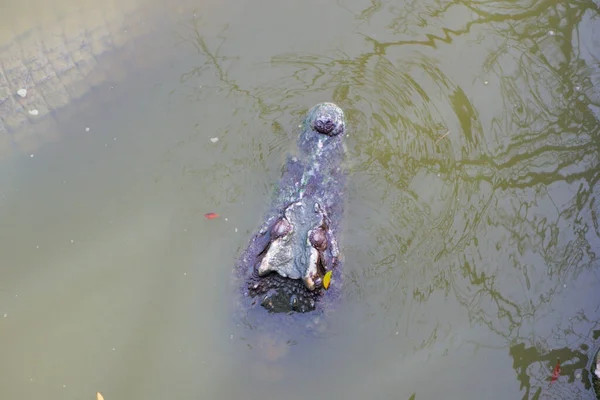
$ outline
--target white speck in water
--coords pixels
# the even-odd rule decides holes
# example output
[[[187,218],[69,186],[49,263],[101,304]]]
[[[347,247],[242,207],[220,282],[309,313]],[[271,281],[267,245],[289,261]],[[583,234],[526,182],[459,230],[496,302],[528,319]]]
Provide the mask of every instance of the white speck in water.
[[[551,30],[549,30],[548,33],[550,36],[554,36],[555,35],[555,31]]]
[[[575,88],[575,92],[576,90],[577,92],[581,91],[581,86],[575,86],[574,90]]]
[[[577,380],[581,379],[581,373],[578,373],[575,375],[576,379],[579,379]]]
[[[238,228],[236,228],[233,230],[237,233],[238,232]]]
[[[115,349],[113,346],[112,351],[116,351],[116,347]]]
[[[34,158],[34,154],[30,154],[30,158]]]
[[[7,318],[8,314],[6,312],[4,315],[4,318]]]
[[[400,334],[398,333],[400,332],[395,332],[396,335]]]
[[[230,340],[233,340],[234,335],[232,333],[230,336]]]
[[[23,88],[22,88],[18,90],[17,89],[17,93],[20,97],[24,98],[27,94],[27,89]]]
[[[489,82],[486,80],[485,82],[484,80],[484,85],[488,85]]]
[[[185,228],[184,227],[183,232],[187,232],[187,228]]]
[[[28,113],[33,116],[37,116],[39,114],[39,110],[35,109],[31,109],[33,110],[29,110]]]
[[[567,288],[567,285],[565,284],[562,286],[565,288]]]
[[[185,272],[182,274],[185,276],[187,276],[187,273]]]
[[[118,139],[115,137],[114,136],[113,141],[116,141]]]
[[[74,240],[72,239],[69,241],[72,243],[74,243]]]
[[[210,138],[210,140],[213,144],[214,143],[218,142],[219,138],[217,137],[213,137],[215,138]]]
[[[36,249],[39,249],[39,245],[38,246],[37,244]]]
[[[225,221],[228,221],[228,218],[224,218]]]
[[[302,125],[298,125],[299,128],[302,128]]]
[[[62,385],[63,388],[66,388],[66,385]]]
[[[440,177],[441,176],[438,172],[437,176]]]
[[[86,132],[89,132],[90,130],[89,126],[88,128],[87,126],[85,129]]]

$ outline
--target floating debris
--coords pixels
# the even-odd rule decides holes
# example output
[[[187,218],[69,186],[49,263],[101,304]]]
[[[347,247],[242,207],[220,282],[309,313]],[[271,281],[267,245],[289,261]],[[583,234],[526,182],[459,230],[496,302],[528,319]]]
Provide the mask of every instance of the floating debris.
[[[215,138],[211,138],[210,140],[213,144],[214,143],[218,142],[219,138],[217,137],[213,137]]]
[[[323,278],[323,287],[327,290],[328,290],[331,280],[332,272],[331,270],[326,272]]]
[[[447,131],[446,133],[436,140],[435,144],[436,142],[436,144],[450,134],[450,131]]]
[[[213,212],[204,214],[204,217],[207,219],[214,219],[219,217],[219,214],[215,213],[211,213]]]
[[[550,385],[555,381],[557,380],[560,375],[560,359],[558,359],[557,362],[556,366],[555,366],[551,377],[550,384]]]
[[[85,129],[86,132],[89,132],[90,130],[89,126],[88,128],[87,126]]]
[[[22,88],[18,90],[17,89],[17,94],[21,97],[23,98],[26,97],[27,93],[27,89],[23,88]]]
[[[99,392],[97,392],[97,400],[104,400],[104,399],[103,395]]]
[[[31,109],[33,110],[29,110],[29,114],[33,116],[37,116],[39,114],[39,110],[35,109]]]

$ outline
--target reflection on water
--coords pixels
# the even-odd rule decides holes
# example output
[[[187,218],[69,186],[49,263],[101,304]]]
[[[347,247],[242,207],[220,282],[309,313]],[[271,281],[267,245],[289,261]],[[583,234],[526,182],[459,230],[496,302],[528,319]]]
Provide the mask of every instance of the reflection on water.
[[[353,262],[346,265],[350,282],[348,297],[363,301],[370,319],[403,327],[405,334],[428,332],[411,326],[432,311],[425,304],[437,295],[450,296],[466,311],[470,324],[483,325],[498,336],[493,340],[476,339],[474,345],[510,348],[525,397],[554,396],[574,398],[589,391],[589,355],[596,347],[592,333],[598,313],[596,248],[600,245],[595,190],[598,173],[598,69],[589,47],[582,49],[574,36],[590,36],[590,16],[598,13],[594,3],[571,7],[541,5],[524,11],[489,2],[461,4],[458,10],[435,10],[430,26],[450,12],[464,13],[464,6],[477,18],[458,29],[445,29],[445,35],[430,34],[426,40],[415,39],[382,41],[365,34],[372,51],[337,57],[295,53],[273,56],[271,65],[282,77],[255,90],[277,108],[271,111],[259,100],[261,115],[300,108],[290,103],[313,92],[326,92],[347,110],[353,131],[352,154],[355,174],[347,248]],[[453,49],[438,49],[444,41],[479,59],[482,67],[470,80],[456,68],[443,68]],[[562,374],[571,385],[561,392],[541,393],[556,354],[564,361]],[[422,37],[423,31],[410,32],[412,15],[402,13],[385,27],[386,34]],[[487,51],[467,50],[468,34],[478,35],[494,33],[494,39],[484,43]],[[380,308],[390,305],[407,308],[408,314],[395,321],[393,307],[382,318]],[[358,21],[377,19],[378,7],[374,5],[358,15]],[[432,330],[424,337],[437,338],[439,324],[424,323]],[[451,332],[463,322],[446,321]],[[526,347],[532,345],[540,348],[534,357]],[[429,347],[433,341],[426,339],[416,349]],[[529,368],[534,363],[542,363],[547,369]]]
[[[309,393],[337,393],[346,398],[482,398],[592,398],[589,370],[593,355],[599,347],[600,298],[598,205],[600,89],[598,6],[590,1],[574,3],[470,1],[443,3],[434,0],[401,3],[341,0],[334,4],[241,3],[220,13],[218,7],[184,12],[163,33],[164,67],[137,79],[144,97],[130,97],[92,115],[120,140],[109,162],[96,152],[94,138],[69,143],[73,153],[60,168],[46,161],[47,176],[27,164],[11,164],[2,195],[10,197],[2,215],[8,222],[26,221],[37,230],[0,228],[7,257],[14,266],[3,280],[1,301],[15,325],[1,331],[17,344],[7,357],[14,362],[32,341],[36,350],[16,365],[25,370],[36,362],[42,377],[60,355],[59,349],[43,356],[44,349],[60,337],[60,350],[69,348],[65,338],[89,337],[75,345],[99,364],[86,370],[97,378],[80,378],[79,393],[103,384],[113,390],[113,398],[164,398],[167,393],[193,399],[200,393],[223,398],[300,398]],[[312,104],[331,99],[347,111],[350,184],[341,246],[344,256],[344,302],[318,338],[283,330],[270,336],[254,335],[253,326],[227,323],[228,274],[269,204],[285,154],[294,149],[297,122]],[[97,189],[68,204],[77,211],[66,227],[42,205],[61,202],[60,189],[42,183],[87,165],[68,193],[82,193],[88,175]],[[81,232],[97,232],[99,238],[74,254],[64,245],[43,257],[29,254],[31,244],[57,231],[65,241],[77,225]],[[2,382],[13,393],[32,393],[28,374],[12,369]],[[76,372],[63,363],[39,385],[44,389]],[[94,339],[109,348],[129,347],[116,358],[91,349]],[[14,288],[36,300],[30,308],[16,305]],[[104,332],[85,313],[98,313],[109,322]],[[49,295],[45,281],[67,292],[65,298]],[[552,369],[560,358],[561,376],[549,386]],[[61,312],[41,317],[41,301]],[[198,216],[215,211],[223,217],[209,222]],[[104,225],[117,209],[119,228]],[[74,274],[69,286],[49,279]],[[113,315],[101,306],[124,307],[123,314]],[[21,194],[14,189],[28,182],[37,183]],[[65,122],[68,130],[83,122],[77,118]],[[77,320],[87,321],[71,334],[64,326],[77,326]],[[49,340],[40,330],[41,324],[53,335]],[[88,299],[70,307],[68,299]],[[101,288],[114,287],[112,297]],[[320,29],[306,29],[308,20]],[[81,275],[85,263],[91,275]]]

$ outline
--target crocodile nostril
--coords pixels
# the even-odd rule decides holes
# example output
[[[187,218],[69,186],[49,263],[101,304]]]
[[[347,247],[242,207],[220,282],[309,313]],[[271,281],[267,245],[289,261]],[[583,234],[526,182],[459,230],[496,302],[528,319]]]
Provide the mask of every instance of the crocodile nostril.
[[[319,132],[325,134],[329,134],[334,130],[336,126],[335,122],[331,119],[329,115],[324,115],[317,117],[314,123],[314,129]]]

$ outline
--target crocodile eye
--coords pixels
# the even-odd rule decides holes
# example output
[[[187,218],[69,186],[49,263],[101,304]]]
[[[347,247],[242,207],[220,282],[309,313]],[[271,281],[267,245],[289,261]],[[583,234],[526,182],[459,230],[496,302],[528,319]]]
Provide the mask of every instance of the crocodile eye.
[[[287,220],[282,218],[274,225],[271,232],[274,237],[277,238],[287,235],[292,229],[291,225]]]
[[[324,251],[326,249],[327,245],[326,235],[324,229],[320,227],[310,232],[309,237],[312,246],[316,249],[320,251]]]

